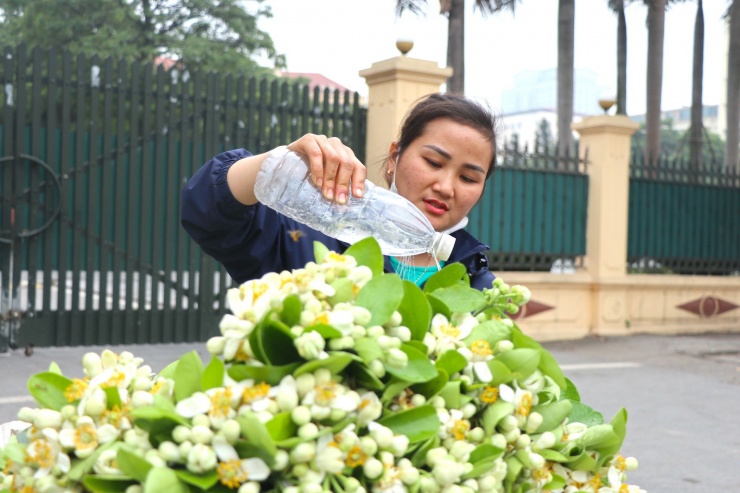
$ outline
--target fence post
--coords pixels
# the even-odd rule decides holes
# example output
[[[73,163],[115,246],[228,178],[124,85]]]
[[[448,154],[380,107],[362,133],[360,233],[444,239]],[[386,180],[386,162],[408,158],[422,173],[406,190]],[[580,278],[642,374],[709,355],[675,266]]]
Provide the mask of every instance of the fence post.
[[[418,98],[439,91],[441,85],[452,73],[452,68],[441,68],[434,62],[401,55],[393,58],[373,63],[371,67],[360,71],[359,75],[365,78],[368,86],[368,102],[365,163],[368,168],[368,178],[375,184],[385,186],[385,181],[382,176],[382,161],[388,152],[390,143],[395,139],[401,122],[407,111]]]
[[[624,281],[626,276],[630,145],[630,137],[640,125],[623,115],[600,115],[585,118],[571,127],[580,134],[580,153],[588,152],[589,191],[587,225],[587,236],[585,266],[593,281],[592,321],[591,330],[602,334],[623,332],[628,324],[626,317],[626,291]]]

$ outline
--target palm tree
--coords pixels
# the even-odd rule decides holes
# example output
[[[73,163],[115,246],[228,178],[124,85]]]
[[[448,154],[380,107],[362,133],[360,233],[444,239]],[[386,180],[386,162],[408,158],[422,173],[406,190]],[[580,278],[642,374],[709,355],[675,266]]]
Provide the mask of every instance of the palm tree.
[[[617,110],[617,114],[627,114],[626,102],[627,98],[627,30],[624,9],[628,0],[609,0],[609,7],[617,16],[618,21],[617,30],[617,89],[616,94]]]
[[[558,132],[558,156],[569,156],[572,145],[572,134],[570,127],[573,117],[574,83],[574,60],[575,0],[559,0],[558,17],[558,55],[557,78],[557,110]]]
[[[729,42],[727,76],[727,127],[726,152],[727,166],[731,168],[740,169],[740,163],[738,159],[740,140],[740,27],[740,0],[733,0],[728,10],[729,20]]]
[[[702,97],[703,71],[704,31],[704,20],[702,0],[697,0],[697,9],[695,21],[694,32],[693,64],[692,79],[692,99],[690,133],[690,164],[693,169],[699,171],[702,166],[702,137],[703,123],[702,119],[703,111]]]
[[[665,21],[666,0],[645,0],[648,7],[647,23],[648,33],[647,80],[646,115],[646,133],[645,156],[648,163],[654,163],[658,158],[660,151],[661,109],[663,62],[664,27]]]
[[[440,13],[448,18],[447,65],[453,68],[453,75],[447,80],[447,92],[464,94],[465,78],[464,44],[465,0],[440,0]],[[485,15],[508,9],[514,12],[516,3],[522,0],[475,0],[474,7],[480,10]],[[396,15],[400,16],[407,10],[417,15],[423,12],[428,0],[396,0]]]

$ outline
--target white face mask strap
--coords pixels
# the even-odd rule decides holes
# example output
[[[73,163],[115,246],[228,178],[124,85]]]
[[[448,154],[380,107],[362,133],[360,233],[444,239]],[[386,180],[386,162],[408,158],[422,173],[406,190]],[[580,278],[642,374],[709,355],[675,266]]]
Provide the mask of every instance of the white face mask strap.
[[[395,165],[392,176],[392,181],[390,185],[390,191],[391,191],[398,194],[398,190],[396,186],[396,178],[398,170],[398,162],[400,157],[401,149],[399,148],[396,154]]]

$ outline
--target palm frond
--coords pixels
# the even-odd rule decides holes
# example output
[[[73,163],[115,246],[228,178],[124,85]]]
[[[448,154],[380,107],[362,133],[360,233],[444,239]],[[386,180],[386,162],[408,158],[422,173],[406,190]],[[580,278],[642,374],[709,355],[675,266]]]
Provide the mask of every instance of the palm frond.
[[[514,14],[517,3],[521,3],[521,0],[475,0],[474,7],[481,11],[484,15],[489,14],[494,14],[504,10],[510,10]]]
[[[400,17],[404,12],[408,11],[416,15],[424,14],[427,6],[427,0],[397,0],[395,9],[397,17]]]

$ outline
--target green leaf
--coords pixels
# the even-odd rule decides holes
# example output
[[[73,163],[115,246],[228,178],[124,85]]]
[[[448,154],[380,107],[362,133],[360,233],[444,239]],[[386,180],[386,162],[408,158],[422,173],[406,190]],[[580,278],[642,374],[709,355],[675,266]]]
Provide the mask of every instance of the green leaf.
[[[396,413],[385,417],[379,420],[378,423],[391,429],[397,435],[406,435],[409,439],[410,443],[416,443],[430,438],[436,436],[439,430],[440,424],[436,411],[432,406],[424,405]]]
[[[466,268],[460,263],[453,263],[447,265],[442,269],[430,277],[426,282],[424,286],[424,293],[431,293],[440,288],[444,288],[463,283],[469,286],[469,281]]]
[[[318,241],[314,241],[313,246],[315,261],[318,264],[322,263],[329,252],[329,249],[322,243]]]
[[[190,396],[196,392],[202,391],[202,385],[201,383],[203,371],[203,365],[199,355],[196,351],[192,351],[182,356],[179,360],[176,367],[174,381],[175,379],[174,393],[176,400],[180,401]]]
[[[368,337],[363,337],[355,341],[355,350],[365,363],[369,363],[372,361],[381,359],[383,356],[383,352],[376,340]]]
[[[383,390],[384,386],[383,382],[363,364],[360,363],[356,362],[351,363],[347,370],[347,373],[354,376],[359,387],[377,391]]]
[[[486,436],[490,436],[495,430],[496,425],[506,416],[513,414],[516,407],[512,404],[503,400],[499,400],[488,406],[484,411],[482,419],[482,423]]]
[[[413,340],[422,341],[429,328],[432,317],[432,308],[422,290],[412,282],[406,280],[403,281],[404,295],[398,310],[402,317],[403,324],[410,329]]]
[[[447,384],[449,380],[449,376],[445,370],[437,368],[437,377],[426,382],[413,385],[411,388],[414,392],[423,395],[428,400],[441,392]]]
[[[459,409],[461,406],[461,382],[458,380],[448,381],[448,382],[441,390],[438,395],[444,399],[445,401],[446,408],[451,409]]]
[[[543,374],[549,376],[562,390],[566,389],[568,385],[565,377],[559,365],[553,355],[532,338],[524,333],[517,327],[512,330],[512,341],[515,347],[520,347],[540,350],[540,360],[539,367]]]
[[[259,419],[255,413],[249,412],[243,414],[236,419],[240,426],[242,435],[253,445],[265,451],[272,459],[268,464],[271,468],[274,462],[274,457],[277,451],[276,444],[264,423]]]
[[[292,374],[301,365],[300,362],[281,366],[255,366],[240,364],[232,364],[227,371],[230,377],[237,381],[251,379],[257,382],[264,382],[272,386],[278,385],[284,377]]]
[[[432,315],[440,314],[444,315],[448,320],[451,316],[451,312],[447,306],[439,299],[427,294],[427,299],[432,310]]]
[[[498,341],[511,339],[512,329],[499,320],[487,320],[473,327],[470,334],[464,339],[465,344],[469,345],[476,341],[481,340],[486,340],[493,349]]]
[[[147,475],[151,468],[153,467],[151,463],[138,454],[132,452],[122,446],[117,453],[117,460],[120,471],[142,483],[146,480]]]
[[[164,368],[159,372],[158,376],[165,378],[174,380],[175,376],[175,372],[177,367],[178,361],[175,361],[170,363]]]
[[[298,427],[293,421],[290,412],[284,412],[276,414],[270,421],[265,423],[265,426],[272,439],[277,442],[296,436]]]
[[[519,475],[523,467],[522,463],[514,457],[512,455],[506,459],[507,468],[506,481],[514,481]]]
[[[348,302],[354,300],[354,282],[348,278],[338,278],[329,285],[334,288],[335,294],[328,298],[329,303],[333,306],[339,303]]]
[[[121,400],[119,388],[116,386],[112,386],[108,387],[104,387],[103,390],[106,395],[106,403],[107,409],[112,409],[117,406],[121,409]]]
[[[606,454],[611,455],[619,451],[626,435],[627,412],[625,408],[621,408],[613,418],[610,422],[614,431],[618,438],[618,443],[614,451],[603,449],[602,451],[602,455]]]
[[[134,419],[134,424],[150,434],[150,440],[157,436],[164,435],[168,435],[175,426],[180,425],[190,426],[190,424],[188,420],[178,414],[173,410],[154,405],[150,406],[137,408],[132,411],[132,416]]]
[[[545,449],[537,451],[541,456],[548,461],[552,461],[561,463],[566,462],[567,458],[562,454],[554,450],[550,449]]]
[[[602,414],[594,410],[590,407],[577,401],[571,401],[573,409],[569,416],[568,415],[569,422],[578,422],[589,426],[599,425],[605,422]]]
[[[457,312],[459,313],[472,312],[484,306],[486,302],[484,296],[479,290],[461,285],[455,285],[437,289],[433,293],[428,295],[431,298],[438,300],[446,306],[450,312]]]
[[[515,377],[505,364],[495,359],[487,361],[487,364],[491,372],[493,379],[490,383],[490,385],[495,386],[512,381]]]
[[[564,478],[558,475],[553,473],[551,481],[544,486],[542,490],[554,490],[561,489],[565,487],[567,483]]]
[[[46,370],[50,373],[53,373],[61,375],[63,374],[60,367],[56,362],[52,361],[49,366],[48,370]]]
[[[481,461],[488,460],[494,460],[505,451],[491,444],[483,444],[478,446],[471,452],[469,457],[468,462],[474,464]]]
[[[404,390],[409,387],[409,382],[401,380],[397,380],[393,379],[392,381],[386,384],[385,389],[381,397],[381,401],[388,403],[390,402]]]
[[[384,262],[382,253],[378,241],[371,237],[369,237],[352,244],[343,254],[353,256],[358,264],[366,266],[370,268],[374,277],[383,274],[384,268]]]
[[[513,349],[496,355],[495,359],[503,364],[513,373],[517,373],[517,379],[526,378],[532,374],[538,367],[540,359],[540,351],[533,349],[522,348],[520,349]]]
[[[543,421],[536,431],[536,433],[542,433],[546,431],[550,431],[562,424],[564,420],[568,417],[572,410],[572,403],[568,400],[560,400],[548,404],[534,407],[531,411],[536,411],[542,415]]]
[[[265,359],[267,360],[263,362],[269,365],[285,365],[303,361],[293,343],[294,337],[287,326],[281,322],[269,319],[255,328],[253,332],[257,332]]]
[[[371,320],[368,326],[385,324],[391,317],[394,311],[398,310],[404,295],[404,285],[400,278],[395,274],[383,274],[373,278],[361,289],[356,298],[355,305],[363,307],[369,310],[371,314]]]
[[[47,408],[59,411],[64,406],[69,403],[64,394],[66,389],[72,384],[72,380],[53,372],[44,372],[31,376],[28,382],[28,388],[31,395],[41,407]]]
[[[447,374],[451,376],[463,370],[467,365],[467,359],[456,350],[448,350],[441,354],[435,362],[435,366],[439,369],[444,370]]]
[[[321,335],[325,339],[337,338],[342,337],[342,333],[335,328],[329,325],[318,323],[305,328],[308,331],[314,331]]]
[[[339,375],[356,357],[352,354],[340,351],[332,354],[328,357],[324,359],[310,361],[298,367],[298,368],[293,375],[297,377],[305,373],[312,373],[321,368],[328,369],[333,375]]]
[[[87,490],[99,493],[124,493],[128,487],[136,483],[134,480],[113,476],[104,476],[95,474],[97,475],[88,475],[83,479],[83,483]]]
[[[561,394],[561,398],[575,401],[580,402],[581,399],[578,391],[574,383],[570,379],[566,378],[566,386],[563,390]]]
[[[426,456],[429,450],[438,447],[440,443],[440,438],[436,435],[424,441],[419,443],[419,444],[411,457],[412,464],[417,468],[421,468],[426,465]]]
[[[225,370],[225,363],[220,359],[212,356],[211,360],[204,370],[202,377],[202,381],[201,386],[204,391],[223,386]]]
[[[280,314],[280,318],[282,322],[291,327],[300,323],[300,318],[303,306],[298,295],[294,294],[288,296],[284,299],[282,304],[283,306]]]
[[[164,492],[171,493],[189,493],[187,486],[180,481],[175,471],[167,467],[154,467],[148,473],[144,487],[144,493],[160,493]]]
[[[429,359],[426,354],[407,344],[402,344],[400,349],[408,356],[408,364],[403,368],[395,368],[386,364],[385,367],[387,372],[392,375],[407,382],[417,383],[426,382],[436,377],[438,372]]]
[[[192,485],[202,490],[208,490],[218,483],[219,479],[218,473],[214,470],[201,473],[193,473],[185,469],[175,469],[175,473],[180,481],[187,484]]]

